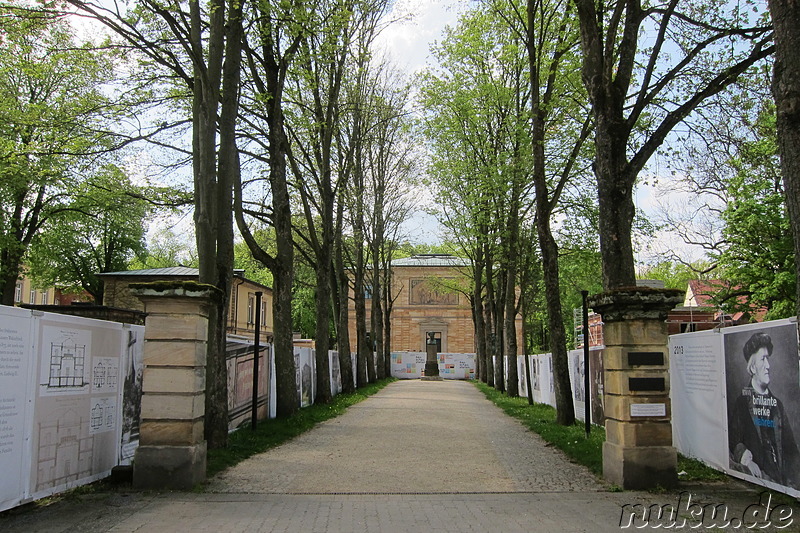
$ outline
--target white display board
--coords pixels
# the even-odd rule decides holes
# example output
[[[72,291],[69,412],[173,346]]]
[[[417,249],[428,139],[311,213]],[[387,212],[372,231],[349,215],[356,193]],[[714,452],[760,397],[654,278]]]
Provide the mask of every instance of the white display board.
[[[341,371],[338,351],[333,350],[329,350],[330,385],[332,395],[334,396],[340,394],[342,390]]]
[[[800,451],[796,433],[800,427],[800,363],[796,320],[790,319],[721,329],[714,331],[670,336],[670,355],[673,437],[676,448],[682,453],[699,459],[732,475],[796,497],[800,495]]]
[[[555,402],[554,385],[552,363],[552,354],[548,353],[537,355],[538,367],[538,390],[534,387],[534,401],[556,407]],[[538,399],[536,400],[538,391]]]
[[[439,376],[444,379],[475,379],[475,354],[453,353],[439,353],[438,358]],[[423,376],[427,357],[426,352],[391,352],[391,376],[401,379],[417,379]]]
[[[416,379],[422,377],[426,361],[426,352],[391,352],[391,372],[392,376],[401,379]]]
[[[0,306],[0,473],[0,511],[19,505],[25,496],[28,478],[26,465],[30,463],[30,428],[32,424],[33,383],[32,362],[33,347],[31,343],[33,322],[31,312],[11,307]]]
[[[138,410],[131,407],[141,390],[141,349],[144,327],[0,306],[0,459],[0,510],[93,481],[108,475],[114,466],[128,462],[138,442],[138,416]]]
[[[552,362],[552,353],[527,355],[529,361],[531,389],[530,394],[534,402],[546,404],[556,408]],[[603,374],[602,355],[604,347],[591,347],[589,356],[590,388],[588,398],[590,402],[592,423],[602,425],[604,421],[603,400]],[[583,349],[568,351],[568,361],[572,398],[576,418],[584,421],[586,395],[584,389],[584,358]],[[529,393],[526,378],[525,358],[519,355],[517,360],[519,379],[519,386],[520,396],[528,397]]]
[[[299,405],[302,407],[308,407],[314,403],[316,390],[315,388],[316,384],[315,350],[307,347],[294,347],[296,378]]]
[[[577,420],[585,420],[585,408],[587,397],[587,391],[585,391],[585,370],[584,354],[582,350],[573,350],[568,352],[568,361],[571,390],[571,396],[573,401],[574,412]]]
[[[457,353],[441,353],[439,356],[439,367],[440,377],[447,379],[474,379],[475,375],[475,354]]]
[[[727,467],[727,448],[725,430],[724,382],[721,346],[722,337],[720,332],[712,330],[671,336],[669,348],[670,360],[670,379],[674,446],[684,455],[699,458],[711,466],[723,470]]]

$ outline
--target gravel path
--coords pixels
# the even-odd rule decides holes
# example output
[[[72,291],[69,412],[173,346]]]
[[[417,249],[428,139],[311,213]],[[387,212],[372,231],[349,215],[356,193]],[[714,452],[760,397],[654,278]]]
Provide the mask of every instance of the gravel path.
[[[215,477],[207,490],[217,493],[333,494],[502,493],[527,492],[596,491],[606,488],[586,468],[573,464],[559,451],[545,445],[541,439],[492,404],[470,383],[458,381],[414,381],[394,382],[376,395],[352,407],[343,415],[320,425],[286,444],[249,459]]]
[[[622,529],[645,529],[742,531],[747,509],[762,501],[761,489],[733,481],[690,486],[659,494],[635,491],[615,492],[553,448],[493,405],[471,383],[452,381],[400,381],[292,441],[243,462],[209,480],[206,492],[143,492],[124,490],[73,496],[43,507],[34,504],[0,514],[1,533],[233,533],[310,532],[331,533],[489,532],[550,533],[554,532],[617,533]],[[677,523],[663,523],[653,515],[644,522],[632,522],[633,514],[678,506],[688,495],[694,503],[721,505],[733,525],[720,527],[720,520],[700,524],[683,508]],[[776,529],[775,524],[759,531],[800,531],[800,510],[794,506],[789,527]]]

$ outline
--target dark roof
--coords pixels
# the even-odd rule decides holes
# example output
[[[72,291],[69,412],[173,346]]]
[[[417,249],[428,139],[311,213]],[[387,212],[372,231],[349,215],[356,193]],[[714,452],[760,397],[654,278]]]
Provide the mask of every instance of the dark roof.
[[[100,276],[137,277],[156,277],[160,278],[177,277],[199,278],[199,268],[180,266],[171,267],[147,269],[101,273]],[[244,277],[244,271],[239,269],[234,269],[234,277],[239,278],[257,286],[272,290],[271,287]]]
[[[411,257],[393,260],[391,264],[393,267],[402,266],[421,266],[438,267],[442,266],[451,267],[463,267],[471,265],[467,259],[447,254],[418,254]]]
[[[190,267],[180,266],[172,267],[134,270],[126,271],[108,272],[100,274],[102,276],[156,276],[162,277],[183,276],[199,276],[199,269]]]

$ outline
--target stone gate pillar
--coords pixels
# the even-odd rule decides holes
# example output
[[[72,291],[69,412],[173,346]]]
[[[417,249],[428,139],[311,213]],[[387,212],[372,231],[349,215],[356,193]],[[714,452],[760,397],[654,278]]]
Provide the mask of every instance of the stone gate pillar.
[[[683,291],[645,288],[641,287],[616,290],[592,296],[588,304],[602,316],[605,345],[604,360],[604,402],[606,437],[603,447],[603,471],[605,479],[626,489],[640,489],[661,486],[667,488],[677,484],[677,453],[672,443],[667,317],[668,312],[683,300]]]
[[[131,285],[131,292],[143,302],[147,313],[145,329],[143,389],[140,428],[140,443],[134,456],[133,485],[137,488],[179,489],[186,490],[205,480],[207,451],[204,433],[205,377],[209,305],[220,293],[215,287],[194,282],[155,282]]]

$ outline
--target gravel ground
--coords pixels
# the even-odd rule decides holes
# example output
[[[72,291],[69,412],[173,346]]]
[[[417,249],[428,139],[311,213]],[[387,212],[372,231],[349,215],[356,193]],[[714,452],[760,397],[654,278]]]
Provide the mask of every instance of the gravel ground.
[[[208,491],[220,493],[351,494],[486,493],[588,491],[602,490],[606,487],[584,468],[569,462],[561,452],[544,444],[542,440],[491,403],[470,383],[459,381],[424,381],[415,380],[391,383],[379,394],[350,408],[345,414],[321,424],[313,430],[269,452],[251,458],[220,474],[209,483]]]
[[[630,529],[652,529],[734,531],[751,530],[739,518],[749,506],[759,503],[761,489],[734,480],[680,487],[677,491],[657,493],[631,491],[615,492],[585,468],[575,464],[488,401],[472,384],[461,381],[398,381],[337,417],[281,446],[251,458],[209,480],[204,493],[137,492],[124,487],[114,490],[72,494],[49,505],[38,502],[0,514],[0,533],[111,533],[340,532],[363,531],[408,533],[414,531],[465,532],[618,532],[627,523]],[[728,528],[722,518],[699,525],[685,509],[681,517],[689,519],[682,527],[657,521],[631,522],[624,505],[641,504],[640,511],[652,505],[677,505],[689,495],[694,503],[721,505],[729,512]],[[800,509],[790,498],[791,521],[757,529],[764,531],[800,531]]]

